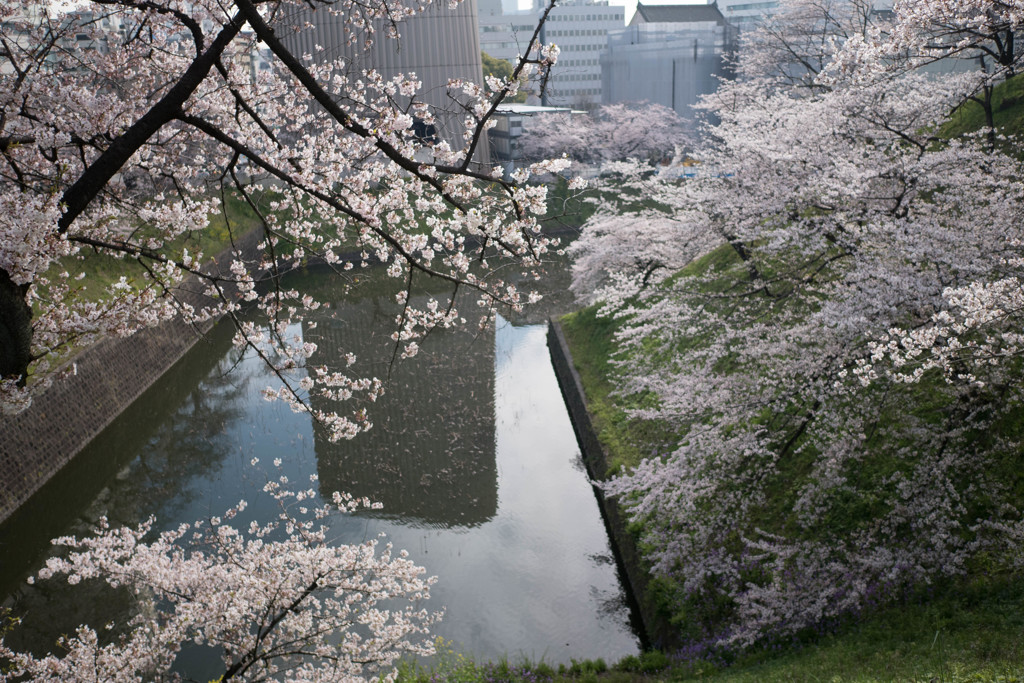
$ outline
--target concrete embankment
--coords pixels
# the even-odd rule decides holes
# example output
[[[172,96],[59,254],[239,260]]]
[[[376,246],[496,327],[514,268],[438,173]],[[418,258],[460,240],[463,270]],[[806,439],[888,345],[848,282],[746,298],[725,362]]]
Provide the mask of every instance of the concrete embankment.
[[[617,503],[606,497],[601,489],[595,485],[594,490],[610,535],[612,546],[644,631],[646,645],[670,651],[678,648],[679,640],[677,632],[653,602],[649,589],[650,575],[639,553],[634,535],[629,532],[625,516]],[[605,479],[609,468],[607,456],[598,438],[588,411],[582,383],[573,363],[570,350],[558,320],[550,319],[549,323],[548,344],[554,368],[581,450],[584,463],[592,480],[599,481]]]

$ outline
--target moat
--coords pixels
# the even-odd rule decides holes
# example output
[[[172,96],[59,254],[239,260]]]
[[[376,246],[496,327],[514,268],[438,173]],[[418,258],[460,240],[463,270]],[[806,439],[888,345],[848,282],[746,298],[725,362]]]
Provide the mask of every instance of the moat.
[[[337,520],[333,525],[340,542],[356,542],[382,534],[439,578],[427,607],[444,610],[444,619],[432,630],[462,652],[481,659],[524,656],[553,663],[598,656],[613,661],[640,648],[610,546],[545,347],[547,315],[572,309],[565,264],[555,263],[535,286],[546,298],[523,317],[507,313],[483,332],[474,324],[429,334],[416,358],[393,363],[394,285],[378,268],[343,277],[314,267],[287,283],[331,304],[308,319],[317,325],[294,330],[319,346],[318,361],[341,367],[349,351],[359,359],[349,372],[386,379],[386,395],[367,407],[374,428],[351,441],[329,443],[307,416],[261,398],[261,390],[277,381],[260,359],[231,347],[231,325],[222,322],[0,529],[0,592],[23,623],[11,642],[44,651],[83,620],[96,624],[123,617],[130,604],[87,586],[70,587],[49,581],[28,587],[24,579],[45,560],[50,537],[83,533],[103,514],[113,523],[133,525],[153,514],[160,529],[218,514],[243,498],[257,514],[273,515],[275,509],[258,492],[267,477],[279,474],[271,463],[280,457],[282,472],[299,485],[315,473],[322,496],[339,489],[383,503],[383,509]],[[196,652],[185,663],[191,676],[201,676],[206,653]],[[469,298],[459,308],[478,315]]]

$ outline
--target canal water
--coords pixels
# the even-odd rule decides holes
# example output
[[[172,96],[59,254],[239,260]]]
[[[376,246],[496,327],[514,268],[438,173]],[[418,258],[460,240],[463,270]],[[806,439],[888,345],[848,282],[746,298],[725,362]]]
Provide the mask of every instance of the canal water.
[[[551,366],[545,342],[547,315],[571,309],[565,264],[554,263],[533,286],[546,297],[524,317],[507,314],[481,333],[474,324],[429,334],[416,358],[393,363],[394,285],[378,268],[342,275],[318,268],[293,276],[287,284],[331,303],[293,331],[318,344],[317,362],[343,368],[345,354],[354,353],[358,360],[348,373],[386,379],[386,395],[367,407],[374,428],[351,441],[330,444],[305,415],[262,399],[260,391],[276,381],[259,359],[231,347],[231,325],[222,323],[95,440],[90,446],[0,529],[0,594],[22,623],[9,641],[43,653],[78,623],[102,624],[124,618],[131,606],[100,586],[24,581],[47,558],[50,537],[85,533],[102,514],[114,524],[134,525],[153,514],[160,529],[219,514],[242,498],[250,502],[249,514],[271,516],[276,510],[259,491],[267,477],[280,474],[271,463],[280,457],[284,474],[301,486],[315,473],[323,497],[338,489],[381,502],[384,509],[342,518],[333,525],[340,542],[358,542],[383,533],[438,579],[427,607],[444,610],[444,619],[431,630],[461,652],[482,659],[526,657],[555,664],[581,658],[614,660],[637,651],[639,645],[607,536]],[[216,671],[215,663],[197,653],[186,665],[195,679]],[[428,283],[415,300],[447,294],[437,283]],[[458,302],[460,310],[479,316],[472,297]]]

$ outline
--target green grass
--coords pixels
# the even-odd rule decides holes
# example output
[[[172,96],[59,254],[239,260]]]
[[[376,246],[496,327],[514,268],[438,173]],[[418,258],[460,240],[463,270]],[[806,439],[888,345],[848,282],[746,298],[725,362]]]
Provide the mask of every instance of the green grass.
[[[994,87],[992,97],[993,117],[996,128],[1006,135],[1016,136],[1024,133],[1024,74],[1020,74]],[[971,101],[966,103],[953,112],[947,123],[940,128],[940,136],[949,139],[978,131],[987,126],[983,107],[979,103]]]
[[[649,396],[628,396],[612,395],[616,388],[615,368],[610,359],[616,350],[614,336],[621,324],[617,319],[599,315],[600,303],[565,316],[560,321],[572,352],[574,364],[581,378],[596,433],[608,456],[610,470],[614,472],[637,465],[645,458],[668,451],[678,444],[682,434],[664,422],[631,418],[627,413],[629,409],[641,407],[653,398]],[[693,261],[661,285],[668,288],[685,278],[699,279],[698,292],[720,293],[747,276],[734,250],[726,244]],[[698,337],[682,340],[672,353],[683,351],[706,341]]]
[[[677,434],[664,423],[647,420],[640,420],[629,417],[625,409],[640,399],[625,400],[611,395],[615,388],[614,371],[610,358],[614,348],[613,336],[619,325],[616,320],[598,315],[598,306],[592,306],[564,317],[560,321],[568,343],[572,350],[573,360],[585,390],[587,404],[597,436],[605,450],[612,472],[637,465],[642,459],[671,448],[677,441]]]
[[[924,603],[894,607],[815,643],[773,658],[766,652],[740,662],[716,676],[716,680],[740,682],[767,681],[979,681],[1024,680],[1024,591],[1017,580],[985,580],[969,586],[949,585],[949,594]]]

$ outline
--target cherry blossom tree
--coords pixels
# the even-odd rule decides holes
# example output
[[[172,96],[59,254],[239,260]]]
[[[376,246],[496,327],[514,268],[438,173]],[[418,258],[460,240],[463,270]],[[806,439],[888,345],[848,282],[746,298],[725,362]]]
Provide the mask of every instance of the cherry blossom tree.
[[[673,198],[664,196],[666,182],[662,176],[652,176],[647,165],[626,163],[606,165],[624,192],[609,192],[601,182],[596,185],[604,190],[594,202],[598,205],[593,218],[586,223],[580,237],[566,248],[572,259],[572,290],[579,301],[588,305],[599,301],[610,314],[625,305],[629,300],[674,274],[692,260],[716,246],[722,238],[707,229],[708,219],[698,206],[687,207],[676,205]],[[665,174],[678,174],[679,166],[669,165]]]
[[[873,12],[875,3],[865,0],[791,0],[780,4],[775,12],[741,35],[741,58],[739,62],[740,76],[747,78],[770,78],[787,87],[817,89],[821,87],[817,77],[832,63],[838,49],[852,38],[875,33],[880,23]]]
[[[172,668],[184,644],[193,644],[217,649],[223,665],[218,680],[364,681],[370,675],[393,681],[399,656],[433,654],[426,630],[439,616],[421,608],[434,579],[424,577],[424,569],[374,539],[355,546],[330,543],[330,519],[336,515],[353,513],[371,503],[335,493],[332,503],[314,507],[315,490],[291,492],[285,479],[270,482],[264,489],[281,503],[281,515],[265,525],[252,521],[244,531],[231,526],[230,520],[241,517],[247,507],[244,501],[219,516],[160,533],[152,541],[153,518],[134,528],[111,528],[102,519],[93,537],[65,537],[54,540],[67,554],[51,558],[35,578],[50,580],[62,577],[72,584],[98,579],[135,596],[135,615],[128,624],[109,624],[100,630],[84,625],[58,643],[64,654],[41,656],[11,650],[0,637],[0,659],[6,660],[0,681],[95,681],[180,680],[182,675]]]
[[[48,383],[70,369],[59,366],[67,351],[104,335],[125,335],[176,315],[194,323],[225,314],[238,326],[237,344],[254,348],[285,382],[273,395],[309,412],[311,392],[342,401],[355,395],[375,397],[381,383],[311,362],[316,347],[288,334],[289,324],[318,302],[281,284],[280,274],[312,257],[344,269],[342,255],[354,251],[386,263],[407,292],[413,277],[438,277],[478,292],[484,306],[520,304],[520,295],[485,269],[471,272],[468,250],[474,243],[509,259],[533,261],[549,248],[537,221],[545,209],[545,187],[526,184],[533,174],[563,168],[565,161],[523,169],[510,180],[474,161],[496,108],[532,71],[545,70],[557,57],[557,48],[538,44],[539,29],[508,79],[488,78],[486,86],[452,79],[447,85],[450,113],[422,102],[415,73],[386,79],[373,69],[355,72],[341,59],[318,61],[290,53],[283,41],[295,8],[280,0],[238,0],[232,3],[99,0],[65,12],[46,4],[5,0],[0,6],[0,303],[0,402],[7,411],[22,409]],[[192,240],[221,215],[229,192],[248,204],[262,223],[261,259],[248,264],[237,250],[228,268],[208,271]],[[396,0],[317,0],[318,11],[345,16],[349,43],[367,46],[375,40],[397,40],[403,19],[421,11]],[[415,339],[433,326],[460,323],[461,313],[443,300],[422,311],[407,307],[396,326],[396,345],[411,355]],[[85,255],[134,264],[104,292],[85,292],[79,284]],[[335,438],[349,438],[370,424],[363,416],[320,411],[311,414]],[[465,123],[457,138],[423,140],[412,133],[415,119],[428,125],[452,115]],[[210,298],[206,305],[189,305],[175,293],[188,277]],[[236,313],[248,301],[264,312],[266,324],[244,323]],[[249,57],[261,45],[275,67],[252,74]],[[268,186],[276,189],[268,205],[258,200]],[[269,287],[258,287],[261,272],[267,273]]]
[[[931,0],[927,2],[894,2],[892,9],[893,18],[891,30],[884,32],[877,30],[864,32],[844,47],[844,59],[838,61],[835,67],[847,67],[855,61],[861,68],[897,59],[916,65],[950,57],[972,60],[981,59],[983,70],[994,65],[994,71],[1012,75],[1021,56],[1014,35],[1024,19],[1024,5],[1016,1],[976,2],[972,0]]]
[[[785,637],[859,611],[900,590],[968,572],[977,558],[1018,571],[1024,514],[1013,495],[1019,474],[1004,464],[1021,446],[1009,425],[1024,402],[1016,364],[997,361],[1019,348],[1022,162],[974,136],[942,141],[937,129],[986,76],[978,73],[931,75],[884,69],[814,83],[793,77],[786,60],[773,75],[760,60],[741,81],[724,83],[702,105],[719,120],[693,155],[701,161],[696,177],[682,179],[619,175],[615,182],[626,194],[639,193],[662,208],[663,221],[646,220],[657,246],[643,250],[677,265],[693,243],[705,254],[653,286],[637,286],[642,270],[613,256],[634,229],[634,219],[595,218],[582,248],[576,287],[600,280],[607,314],[618,316],[616,382],[636,417],[658,420],[674,429],[679,444],[605,484],[643,529],[653,571],[674,581],[676,608],[693,618],[690,635],[733,648]]]
[[[415,277],[435,277],[478,293],[485,323],[498,303],[517,307],[530,298],[496,277],[486,264],[535,263],[552,244],[539,232],[547,191],[530,177],[564,169],[568,161],[539,162],[506,178],[476,161],[497,106],[536,70],[544,71],[557,60],[558,47],[539,44],[537,31],[508,78],[489,77],[484,85],[453,79],[446,84],[450,112],[427,104],[420,95],[421,84],[412,72],[385,79],[373,68],[355,72],[342,58],[320,61],[290,52],[284,43],[296,8],[281,0],[172,1],[96,0],[65,10],[46,3],[0,0],[0,403],[6,411],[25,409],[34,394],[69,370],[59,364],[68,351],[105,335],[127,335],[176,315],[194,323],[225,315],[237,326],[236,343],[259,354],[283,383],[266,393],[310,414],[334,439],[351,437],[371,425],[362,410],[349,415],[314,409],[311,396],[343,401],[359,395],[374,399],[382,382],[314,363],[315,346],[292,333],[304,312],[320,305],[307,294],[289,289],[281,275],[314,257],[342,271],[353,266],[348,251],[386,263],[404,307],[396,323],[395,350],[412,356],[418,338],[434,327],[464,323],[451,298],[414,308],[408,298]],[[312,490],[290,495],[281,480],[266,489],[284,504],[280,518],[240,530],[217,518],[152,536],[152,519],[133,529],[100,527],[93,537],[57,539],[70,552],[49,562],[38,578],[100,579],[137,596],[138,616],[110,632],[85,625],[60,643],[66,654],[38,657],[0,645],[4,680],[107,680],[174,679],[171,666],[186,642],[220,650],[227,679],[356,680],[380,672],[387,678],[398,655],[430,653],[430,645],[418,642],[435,617],[418,607],[431,583],[413,563],[374,542],[354,546],[330,544],[328,514],[352,512],[362,504],[337,495],[332,505],[315,507]],[[428,5],[387,0],[317,0],[305,5],[346,18],[348,44],[368,48],[374,40],[398,40],[403,21]],[[229,194],[248,205],[260,223],[260,257],[253,264],[235,247],[227,267],[208,269],[194,238],[222,219]],[[125,273],[103,292],[87,292],[80,284],[89,256],[122,265]],[[413,124],[432,125],[447,116],[459,119],[456,136],[421,139]],[[275,67],[252,73],[249,60],[254,50],[265,50]],[[202,290],[209,302],[196,307],[180,296],[182,284]],[[250,302],[263,314],[261,323],[239,313]],[[473,244],[489,258],[471,270]],[[225,513],[225,519],[242,516],[244,503]]]
[[[980,75],[975,89],[964,97],[982,107],[989,130],[995,129],[992,97],[994,85],[1016,74],[1021,55],[1015,36],[1024,14],[1024,8],[1017,2],[978,2],[958,0],[938,0],[934,2],[895,2],[893,6],[891,28],[884,31],[877,25],[849,38],[826,71],[826,78],[873,77],[877,74],[941,63],[940,69],[950,69],[952,64],[975,63]],[[996,145],[995,132],[990,132],[989,145]]]
[[[677,147],[686,143],[681,120],[673,110],[662,105],[649,103],[618,103],[600,106],[593,114],[547,113],[533,116],[524,128],[520,151],[525,159],[551,158],[564,155],[576,160],[597,164],[604,162],[634,158],[648,161],[673,158]]]
[[[988,273],[984,279],[945,289],[942,302],[927,321],[918,321],[916,327],[896,326],[871,343],[871,360],[861,359],[856,373],[867,384],[881,373],[897,381],[918,382],[930,370],[939,369],[948,380],[984,384],[985,368],[1002,365],[1019,354],[1018,318],[1021,308],[1020,259],[1009,256],[1001,269]],[[899,2],[894,5],[894,27],[890,33],[870,41],[858,40],[844,46],[829,72],[843,78],[872,77],[892,66],[894,55],[907,55],[912,64],[924,64],[953,57],[978,61],[983,74],[969,99],[981,106],[987,120],[989,145],[997,145],[992,96],[995,84],[1016,74],[1021,55],[1014,36],[1024,16],[1024,6],[1016,3],[933,2],[920,4]],[[1018,141],[1007,141],[1011,149]]]
[[[1019,275],[1008,274],[1001,278],[975,281],[963,286],[946,288],[943,293],[943,306],[926,321],[914,328],[894,327],[869,343],[871,359],[859,359],[854,372],[865,385],[877,380],[880,372],[890,379],[910,383],[920,382],[930,370],[940,370],[947,381],[973,384],[983,388],[993,368],[1012,362],[1024,352],[1019,323],[1024,312],[1024,284]],[[1018,257],[1008,262],[1017,273],[1023,264]]]

